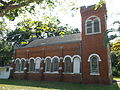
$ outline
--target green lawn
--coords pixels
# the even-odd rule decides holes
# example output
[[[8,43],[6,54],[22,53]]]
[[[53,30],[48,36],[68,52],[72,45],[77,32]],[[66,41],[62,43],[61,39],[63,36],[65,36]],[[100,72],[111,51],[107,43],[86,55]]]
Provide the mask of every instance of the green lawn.
[[[107,85],[91,85],[93,84],[89,85],[88,84],[86,85],[87,84],[73,83],[57,82],[55,82],[42,81],[38,81],[22,80],[18,80],[10,79],[8,80],[0,80],[0,90],[120,90],[120,82],[119,84]]]

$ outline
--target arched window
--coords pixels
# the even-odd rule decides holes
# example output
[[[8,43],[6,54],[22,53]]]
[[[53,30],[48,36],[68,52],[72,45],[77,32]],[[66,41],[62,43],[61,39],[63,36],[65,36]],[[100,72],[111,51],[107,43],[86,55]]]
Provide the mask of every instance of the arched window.
[[[16,63],[15,70],[16,72],[20,72],[20,59],[16,59]]]
[[[45,68],[46,72],[50,72],[51,66],[51,57],[48,57],[44,60],[46,61],[45,65],[46,63],[45,67],[46,66]]]
[[[97,17],[94,21],[94,31],[95,33],[100,31],[99,28],[100,30],[99,26],[99,24],[100,26],[99,21]]]
[[[87,35],[92,34],[100,33],[101,32],[100,19],[100,18],[96,16],[93,16],[89,17],[86,21],[86,33]]]
[[[73,72],[76,73],[80,73],[81,72],[80,68],[81,70],[80,65],[81,67],[81,57],[79,55],[75,55],[74,57],[73,55],[73,67],[74,65]]]
[[[64,72],[69,73],[71,72],[71,57],[67,57],[67,55],[64,59]]]
[[[91,54],[93,55],[90,55],[88,60],[90,63],[90,74],[93,75],[99,75],[99,61],[101,61],[100,57],[98,56],[100,55],[95,54]]]
[[[59,62],[58,63],[59,58],[58,57],[54,57],[53,60],[53,70],[54,72],[58,72]]]
[[[87,33],[92,33],[92,21],[90,20],[88,21],[87,22]]]
[[[41,59],[40,57],[37,57],[35,61],[35,71],[38,72],[40,71],[40,67]]]
[[[25,65],[25,59],[22,59],[21,62],[21,71],[24,71]]]
[[[30,72],[34,72],[34,59],[32,59],[34,58],[30,59],[29,66],[29,70]]]

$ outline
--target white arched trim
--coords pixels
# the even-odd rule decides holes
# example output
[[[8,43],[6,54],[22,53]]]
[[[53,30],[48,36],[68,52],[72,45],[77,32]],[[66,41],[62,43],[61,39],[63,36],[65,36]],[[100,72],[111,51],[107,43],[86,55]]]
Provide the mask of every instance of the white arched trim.
[[[20,63],[21,61],[21,59],[20,58],[16,58],[14,63],[16,63],[16,62],[18,59]]]
[[[21,58],[21,60],[20,71],[22,73],[24,73],[24,68],[22,71],[22,64],[23,66],[22,61],[25,61],[24,64],[23,68],[24,67],[25,68],[26,59],[25,58]]]
[[[81,73],[81,59],[80,55],[75,55],[72,57],[73,61],[73,73]]]
[[[40,68],[40,66],[42,59],[40,57],[36,57],[35,60],[35,71],[38,72],[39,72]]]
[[[26,59],[24,58],[22,58],[20,59],[26,61]]]
[[[47,56],[44,61],[45,64],[45,72],[48,73],[51,71],[51,62],[52,58],[49,56]],[[50,71],[48,71],[46,70],[47,68],[47,64],[46,60],[49,59],[50,59]]]
[[[34,64],[35,62],[35,58],[33,57],[31,57],[28,62],[29,64],[30,62],[30,60],[34,60]]]
[[[85,22],[85,34],[88,35],[94,34],[101,33],[101,22],[100,17],[96,16],[91,16],[87,18]],[[94,29],[92,20],[89,19],[95,17],[99,22],[99,32],[93,32]],[[87,22],[90,21],[92,22],[92,33],[87,33]]]
[[[58,59],[58,62],[60,62],[60,58],[58,56],[54,56],[52,59],[52,63],[53,61],[53,59],[56,58]]]
[[[21,60],[20,58],[16,58],[15,60],[15,65],[16,64],[15,67],[15,73],[19,73],[20,72],[20,68]],[[18,60],[19,62],[20,63],[16,63]]]
[[[73,60],[71,56],[70,55],[66,55],[63,60],[64,63],[65,61],[65,60],[68,56],[71,60],[72,63],[73,61]]]
[[[97,18],[100,22],[100,18],[98,16],[92,15],[94,16],[91,16],[87,18],[85,23],[88,23],[86,22],[91,20],[89,19],[94,17]]]
[[[40,60],[40,63],[42,59],[40,57],[36,57],[35,60],[35,64],[37,60]]]
[[[74,60],[74,58],[78,57],[79,59],[80,57],[80,63],[81,61],[81,56],[79,55],[75,55],[71,58]]]
[[[45,64],[46,61],[48,57],[51,61],[53,59],[49,56],[47,56],[44,61]]]
[[[88,62],[90,62],[92,56],[97,56],[99,61],[101,61],[100,56],[97,54],[91,54],[88,59]]]

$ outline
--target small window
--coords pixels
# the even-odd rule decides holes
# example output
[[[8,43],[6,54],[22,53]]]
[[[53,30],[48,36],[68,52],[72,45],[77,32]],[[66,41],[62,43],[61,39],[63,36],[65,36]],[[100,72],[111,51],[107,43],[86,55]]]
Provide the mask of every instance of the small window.
[[[97,18],[95,21],[94,19],[94,32],[99,32],[100,31],[99,28],[99,22]]]
[[[100,55],[95,54],[91,54],[88,59],[88,62],[90,62],[90,75],[99,75],[99,61],[101,61],[100,57],[98,56]]]
[[[98,57],[94,56],[92,56],[91,59],[91,73],[99,73],[98,68],[99,67],[98,64]]]
[[[93,22],[89,21],[87,23],[87,33],[92,33],[92,23]]]
[[[16,60],[16,64],[15,71],[19,72],[20,70],[20,61],[18,60]]]
[[[80,69],[81,59],[79,57],[75,57],[74,59],[73,57],[73,62],[74,60],[73,65],[74,66],[73,71],[75,73],[80,73],[81,70]]]
[[[46,61],[46,72],[50,72],[51,63],[51,59],[49,58],[47,58]]]
[[[65,63],[65,71],[66,73],[70,73],[71,71],[71,58],[70,57],[66,57],[65,60],[64,65]]]
[[[40,70],[40,63],[41,59],[40,58],[36,58],[35,69],[36,72],[39,72]]]
[[[33,72],[34,72],[34,59],[30,59],[30,64],[28,65],[30,65],[29,69],[31,70],[28,71]]]
[[[53,71],[56,72],[58,71],[58,58],[54,58],[53,61]]]
[[[24,71],[25,65],[25,60],[22,60],[21,63],[21,71]]]
[[[96,16],[93,16],[89,17],[86,21],[86,34],[89,34],[87,35],[92,34],[96,34],[101,32],[100,27],[101,27],[100,24],[100,18]]]

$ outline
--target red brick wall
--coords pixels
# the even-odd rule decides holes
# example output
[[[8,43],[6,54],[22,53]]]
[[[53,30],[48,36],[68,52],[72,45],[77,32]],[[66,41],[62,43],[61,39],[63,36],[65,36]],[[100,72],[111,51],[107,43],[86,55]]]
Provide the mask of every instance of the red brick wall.
[[[26,48],[16,49],[16,58],[24,58],[29,59],[31,57],[39,57],[44,58],[48,56],[52,56],[51,57],[55,56],[64,57],[66,55],[73,55],[71,56],[76,55],[80,55],[80,42],[76,43],[61,44],[56,45],[44,46],[32,48]]]
[[[80,82],[81,83],[82,82],[82,78],[81,74],[64,74],[63,77],[63,81],[66,82]]]
[[[19,79],[27,79],[25,77],[25,73],[14,73],[14,78]]]
[[[44,58],[48,56],[52,57],[54,56],[63,57],[64,59],[64,56],[69,55],[73,56],[74,55],[80,55],[81,51],[80,53],[80,42],[75,43],[61,44],[56,45],[44,46],[32,48],[26,48],[16,49],[16,58],[24,58],[28,60],[29,58],[34,57],[34,58],[39,57]],[[25,73],[14,73],[14,78],[22,79],[35,80],[40,80],[55,81],[73,82],[81,82],[81,75],[79,74],[65,74],[61,73],[64,72],[64,65],[63,60],[60,60],[59,65],[59,67],[63,67],[62,71],[57,73],[52,73],[53,72],[53,68],[52,70],[53,63],[51,63],[51,73],[46,73],[45,72],[45,62],[43,61],[41,62],[41,66],[43,66],[44,68],[43,67],[43,72],[35,73],[28,73],[29,71],[29,66],[28,62],[26,62],[26,66],[28,69],[25,71],[27,71],[25,75]],[[73,63],[71,63],[72,67],[71,65],[71,70],[73,73]]]
[[[105,18],[106,12],[106,8],[104,4],[103,7],[99,8],[96,10],[89,8],[83,8],[81,9],[82,23],[82,51],[83,51],[82,55],[83,59],[82,57],[83,61],[82,63],[83,67],[83,75],[84,83],[104,83],[108,84],[112,82],[110,81],[109,76],[109,70],[108,57],[107,48],[104,47],[104,35],[106,28],[106,22]],[[90,17],[91,16],[98,16],[100,18],[101,22],[101,33],[97,34],[87,35],[85,35],[85,22],[88,17]],[[90,54],[98,54],[100,56],[101,60],[101,62],[99,62],[99,69],[100,75],[96,76],[92,75],[94,76],[90,75],[90,63],[88,62],[88,58]]]

